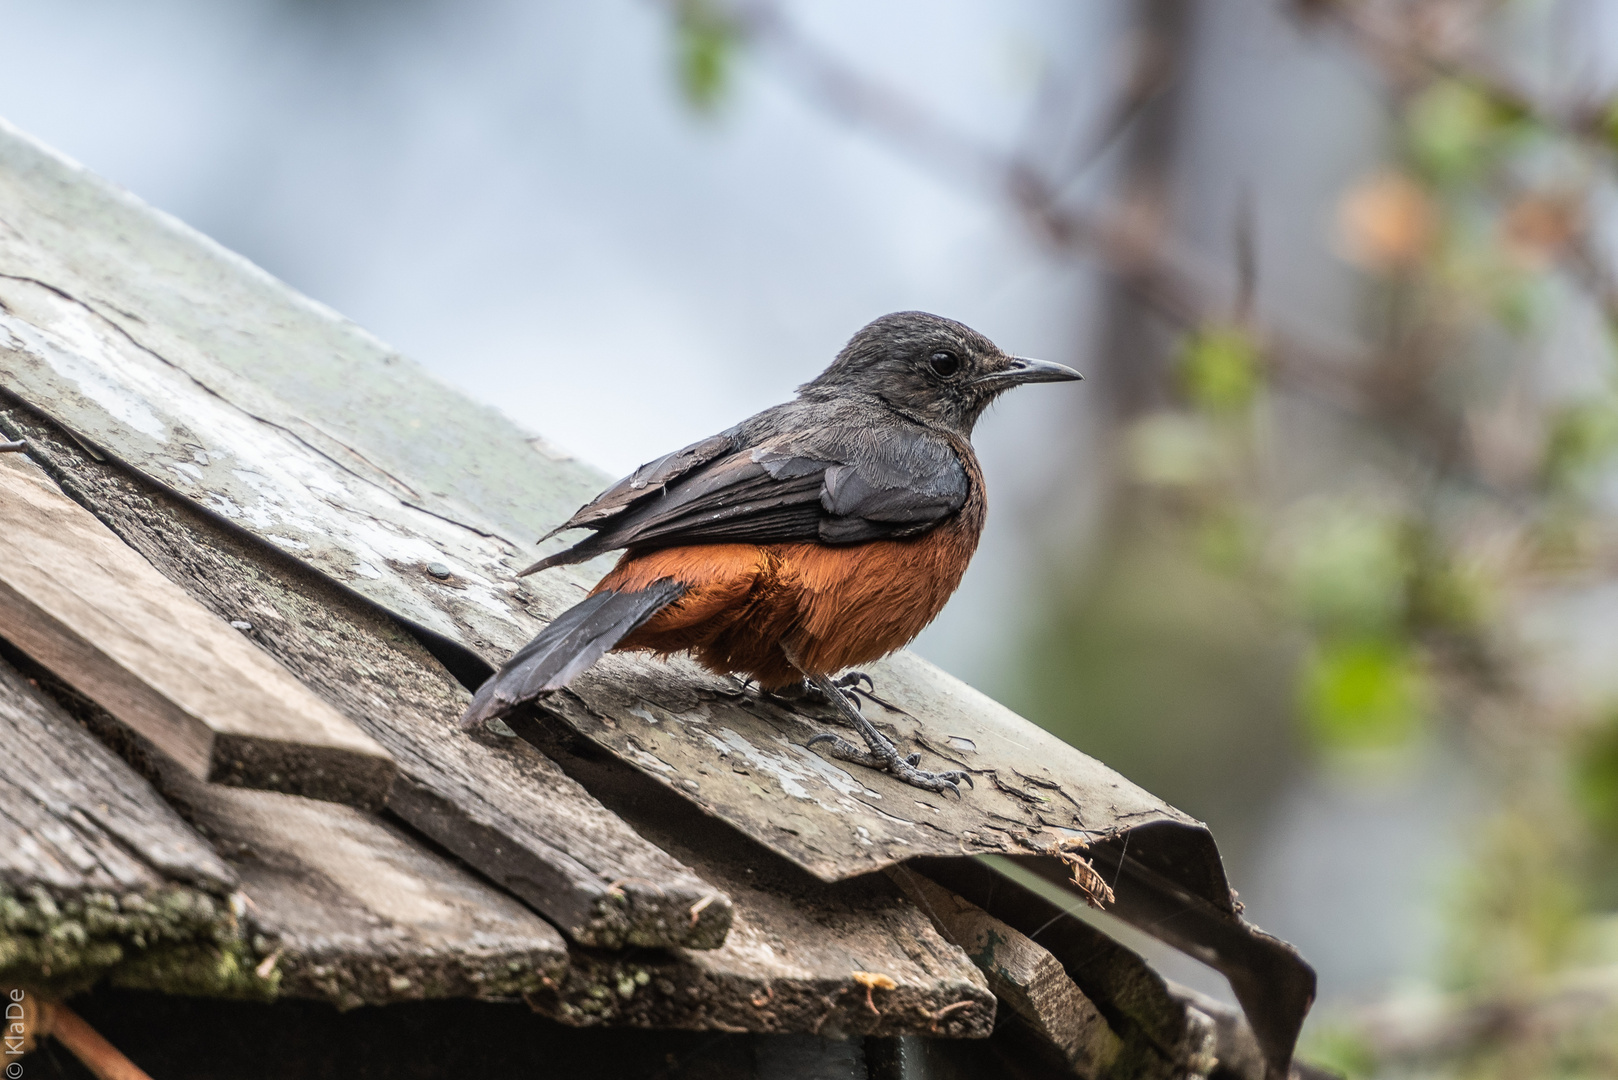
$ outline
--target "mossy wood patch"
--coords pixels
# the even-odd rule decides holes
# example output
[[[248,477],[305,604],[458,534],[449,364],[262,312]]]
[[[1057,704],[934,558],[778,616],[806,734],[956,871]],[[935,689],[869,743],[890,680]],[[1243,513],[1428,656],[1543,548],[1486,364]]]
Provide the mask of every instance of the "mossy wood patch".
[[[14,666],[0,657],[0,834],[7,838],[0,846],[0,984],[47,985],[69,990],[88,985],[110,970],[163,969],[182,972],[188,986],[235,990],[250,979],[251,963],[233,899],[239,878],[142,777],[88,733]]]

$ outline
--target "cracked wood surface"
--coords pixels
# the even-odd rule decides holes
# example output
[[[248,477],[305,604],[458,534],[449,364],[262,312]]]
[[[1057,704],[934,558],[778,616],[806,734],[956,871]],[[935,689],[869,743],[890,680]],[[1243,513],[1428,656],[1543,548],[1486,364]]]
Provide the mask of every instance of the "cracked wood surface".
[[[983,976],[961,949],[942,936],[923,912],[880,874],[828,884],[788,860],[761,850],[740,833],[718,826],[672,793],[642,784],[632,768],[562,727],[525,731],[603,796],[607,805],[649,838],[696,869],[735,898],[737,916],[724,947],[707,952],[675,950],[662,954],[588,954],[576,949],[566,982],[529,999],[538,1010],[574,1024],[616,1024],[834,1036],[915,1034],[952,1038],[987,1038],[994,1028],[996,1002]],[[536,722],[518,717],[519,727],[534,727]]]
[[[16,894],[39,887],[61,897],[89,892],[150,892],[175,880],[223,895],[235,887],[236,875],[142,777],[80,727],[12,665],[0,657],[0,815],[8,841],[0,846],[0,885]]]
[[[141,779],[31,686],[41,705],[152,802],[183,839],[237,888],[242,922],[241,991],[319,998],[344,1007],[448,996],[492,997],[525,996],[536,1009],[575,1025],[625,1025],[723,1031],[910,1034],[973,1038],[989,1034],[995,1001],[964,954],[936,933],[921,913],[879,878],[826,885],[731,833],[716,840],[684,805],[654,807],[633,817],[738,900],[732,932],[721,949],[599,949],[571,946],[527,908],[424,847],[419,840],[377,815],[330,803],[198,783],[71,689],[52,684],[51,693],[66,695],[80,720],[112,742],[225,857],[224,864]],[[111,966],[114,982],[175,990],[161,967],[155,975]],[[891,989],[873,989],[870,1004],[854,973],[867,970],[894,981]],[[76,962],[69,947],[54,954],[58,964]],[[57,731],[30,732],[49,747]]]
[[[222,526],[190,504],[87,454],[48,424],[17,411],[0,410],[8,427],[27,435],[31,456],[46,464],[55,480],[161,571],[251,641],[394,754],[399,767],[388,809],[554,921],[575,940],[602,947],[680,945],[711,947],[723,940],[730,917],[729,898],[627,827],[544,755],[518,740],[484,733],[470,739],[452,725],[470,695],[407,633],[383,614],[290,559]],[[698,919],[689,918],[692,906],[706,901]]]
[[[372,807],[382,805],[395,774],[392,759],[381,747],[124,544],[96,518],[68,497],[24,454],[0,455],[0,534],[6,538],[6,556],[0,560],[0,631],[17,647],[144,736],[193,776],[202,780],[285,791]]]

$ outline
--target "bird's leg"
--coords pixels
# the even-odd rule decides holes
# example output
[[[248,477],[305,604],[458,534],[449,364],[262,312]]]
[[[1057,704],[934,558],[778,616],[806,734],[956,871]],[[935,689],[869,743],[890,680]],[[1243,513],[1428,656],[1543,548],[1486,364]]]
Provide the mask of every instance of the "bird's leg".
[[[862,715],[852,691],[825,675],[816,675],[805,672],[806,681],[828,699],[859,733],[869,748],[869,752],[862,751],[844,739],[829,733],[822,733],[811,737],[805,745],[810,748],[819,742],[829,742],[831,755],[840,759],[887,771],[909,784],[936,792],[951,790],[959,794],[958,783],[964,779],[969,785],[973,782],[967,773],[958,771],[933,773],[918,768],[919,755],[901,756],[891,741]]]

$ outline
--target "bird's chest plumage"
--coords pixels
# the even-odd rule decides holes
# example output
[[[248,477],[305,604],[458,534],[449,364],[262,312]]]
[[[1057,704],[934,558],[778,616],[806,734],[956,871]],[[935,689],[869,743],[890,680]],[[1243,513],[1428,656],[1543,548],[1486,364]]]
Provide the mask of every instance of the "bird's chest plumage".
[[[704,544],[629,553],[596,589],[643,589],[658,579],[672,577],[689,585],[688,593],[622,641],[621,647],[669,653],[688,650],[714,671],[746,673],[769,689],[796,683],[802,676],[787,656],[810,671],[833,672],[870,662],[904,646],[935,618],[956,589],[977,546],[986,513],[982,474],[968,444],[957,449],[971,484],[962,509],[920,536],[838,545],[811,542],[772,544]]]
[[[830,672],[868,663],[906,645],[938,615],[958,586],[976,548],[985,516],[981,480],[975,476],[971,497],[959,513],[920,537],[877,541],[840,547],[810,544],[779,546],[781,606],[792,614],[794,627],[783,640],[810,670]]]

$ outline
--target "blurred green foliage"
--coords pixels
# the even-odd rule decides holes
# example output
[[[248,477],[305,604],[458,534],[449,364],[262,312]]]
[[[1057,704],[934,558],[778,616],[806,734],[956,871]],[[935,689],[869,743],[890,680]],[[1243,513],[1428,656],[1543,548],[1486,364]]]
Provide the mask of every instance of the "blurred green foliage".
[[[1128,434],[1125,447],[1130,471],[1135,479],[1148,485],[1189,490],[1202,486],[1229,470],[1230,449],[1217,431],[1201,417],[1170,412],[1151,415],[1136,423]]]
[[[1429,695],[1419,657],[1403,642],[1392,638],[1351,638],[1322,640],[1316,647],[1301,680],[1300,705],[1317,745],[1332,750],[1396,749],[1407,745],[1420,727]]]
[[[1335,1026],[1315,1030],[1306,1035],[1299,1049],[1299,1057],[1313,1065],[1336,1073],[1350,1080],[1361,1080],[1374,1075],[1378,1064],[1375,1052],[1360,1033],[1344,1027]]]
[[[1171,792],[1178,805],[1200,818],[1222,822],[1221,845],[1228,858],[1241,859],[1249,831],[1296,766],[1299,748],[1290,689],[1299,644],[1284,621],[1238,577],[1208,564],[1196,548],[1196,535],[1153,522],[1121,523],[1091,573],[1060,572],[1046,596],[1039,632],[1027,638],[1021,677],[998,689],[1006,703],[1154,792]]]
[[[1389,637],[1397,632],[1406,612],[1405,586],[1410,574],[1399,520],[1366,504],[1341,501],[1326,501],[1305,507],[1296,533],[1291,540],[1291,589],[1302,616],[1320,632],[1334,636]]]
[[[1215,413],[1230,413],[1247,408],[1251,404],[1261,385],[1259,352],[1248,334],[1238,328],[1223,326],[1209,328],[1188,336],[1182,348],[1179,363],[1179,375],[1184,394],[1195,406]]]
[[[1215,785],[1276,787],[1263,770],[1282,767],[1291,754],[1260,751],[1259,763],[1234,761],[1229,747],[1252,748],[1235,713],[1262,700],[1266,732],[1285,708],[1302,747],[1321,759],[1359,762],[1435,749],[1460,750],[1497,793],[1487,826],[1460,840],[1464,868],[1445,913],[1440,982],[1476,1008],[1526,1009],[1581,965],[1618,960],[1589,946],[1605,910],[1618,905],[1618,713],[1557,715],[1530,690],[1536,658],[1515,648],[1509,617],[1557,575],[1590,573],[1617,537],[1600,496],[1618,454],[1618,386],[1573,400],[1538,396],[1494,428],[1479,424],[1507,386],[1531,385],[1541,349],[1579,287],[1618,337],[1618,301],[1593,288],[1582,248],[1592,179],[1613,163],[1483,80],[1431,73],[1394,86],[1396,158],[1345,194],[1340,225],[1343,253],[1368,273],[1368,294],[1378,297],[1353,425],[1334,462],[1303,489],[1278,484],[1294,457],[1310,457],[1309,426],[1278,427],[1263,335],[1219,321],[1186,331],[1170,366],[1175,401],[1123,424],[1126,477],[1113,538],[1092,588],[1061,599],[1030,658],[1032,715],[1163,793],[1230,824]],[[1618,1017],[1559,1030],[1491,1029],[1434,1052],[1415,1074],[1450,1076],[1618,1075]],[[1398,1075],[1365,1030],[1346,1025],[1313,1041],[1308,1054],[1353,1076]],[[1282,657],[1290,661],[1291,699],[1278,705],[1268,685]],[[1232,667],[1199,680],[1192,658],[1214,656]],[[1618,143],[1618,105],[1602,138]],[[1290,642],[1267,653],[1256,642]]]
[[[1576,854],[1577,842],[1563,826],[1566,816],[1556,805],[1518,805],[1507,807],[1476,838],[1476,856],[1463,872],[1451,899],[1448,946],[1442,963],[1446,983],[1457,990],[1506,992],[1552,974],[1579,957],[1587,898],[1579,881],[1565,871],[1568,858]]]
[[[1600,726],[1584,734],[1574,747],[1572,789],[1578,806],[1593,832],[1605,843],[1618,848],[1618,713],[1614,713]]]
[[[1543,479],[1548,488],[1559,493],[1586,494],[1618,447],[1618,402],[1608,396],[1573,402],[1560,407],[1552,413],[1543,460]]]
[[[1521,112],[1492,98],[1476,86],[1455,78],[1439,79],[1414,96],[1405,109],[1406,144],[1411,162],[1435,182],[1449,183],[1474,177],[1510,151],[1518,140],[1530,135],[1533,129]]]
[[[729,87],[733,67],[737,57],[740,35],[733,16],[715,0],[679,0],[675,7],[675,33],[674,37],[676,70],[680,89],[688,104],[700,113],[711,113],[717,108]]]

